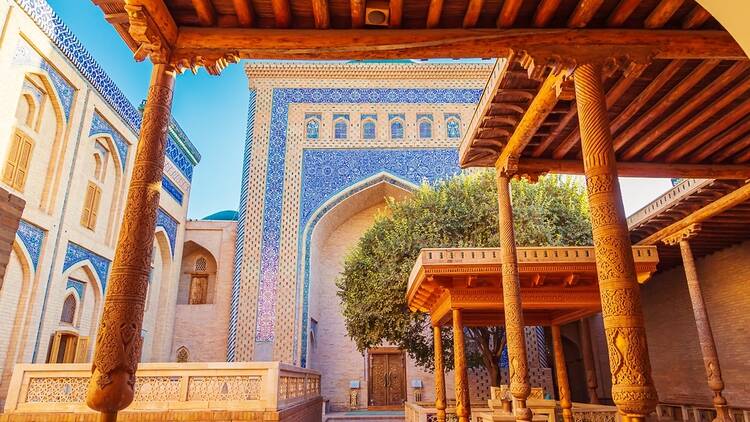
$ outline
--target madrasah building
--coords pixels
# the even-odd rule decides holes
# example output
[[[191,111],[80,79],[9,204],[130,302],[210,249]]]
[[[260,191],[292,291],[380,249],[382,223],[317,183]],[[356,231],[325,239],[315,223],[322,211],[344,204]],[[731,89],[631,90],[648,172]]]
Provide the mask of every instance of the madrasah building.
[[[403,408],[403,402],[434,402],[434,375],[388,344],[361,354],[347,335],[335,285],[344,257],[373,222],[388,197],[405,200],[422,182],[433,183],[459,173],[458,147],[475,117],[487,83],[499,69],[493,59],[462,62],[402,61],[314,63],[294,62],[246,62],[249,94],[246,140],[236,140],[244,155],[238,211],[221,211],[199,220],[186,219],[193,170],[201,156],[174,119],[170,123],[141,341],[143,381],[151,390],[138,390],[136,403],[171,402],[179,371],[224,371],[222,381],[200,390],[204,401],[238,400],[232,389],[243,388],[243,394],[258,385],[232,372],[232,363],[278,362],[306,369],[320,379],[305,391],[320,394],[327,412],[373,408]],[[0,149],[2,237],[0,247],[0,399],[7,414],[59,406],[85,411],[83,400],[128,186],[142,117],[44,0],[0,0],[0,74],[4,75],[0,95]],[[641,288],[653,375],[664,415],[691,422],[710,420],[713,393],[708,388],[682,263],[674,246],[659,245],[660,267]],[[697,265],[723,374],[723,394],[734,409],[736,421],[750,422],[750,345],[745,328],[750,326],[750,310],[746,282],[750,274],[750,241],[736,232],[723,240],[696,240]],[[611,403],[610,365],[601,316],[562,326],[564,353],[573,401]],[[628,219],[634,244],[735,188],[738,184],[709,180],[685,180]],[[525,327],[530,382],[543,399],[556,397],[551,340],[543,327]],[[489,380],[483,371],[470,370],[471,402],[481,405],[490,398]],[[448,399],[454,398],[453,376],[445,376]],[[384,364],[392,375],[387,382],[376,376]],[[741,204],[725,218],[748,213]],[[81,364],[62,367],[29,365],[25,364]],[[279,394],[290,395],[287,385]]]

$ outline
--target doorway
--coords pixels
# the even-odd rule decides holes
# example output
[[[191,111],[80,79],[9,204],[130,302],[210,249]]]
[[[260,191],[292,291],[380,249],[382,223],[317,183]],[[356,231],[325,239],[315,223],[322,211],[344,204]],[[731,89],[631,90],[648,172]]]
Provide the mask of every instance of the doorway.
[[[404,352],[397,348],[375,348],[368,351],[369,368],[368,375],[368,409],[378,410],[395,409],[403,409],[403,404],[406,400],[406,379],[405,356]]]

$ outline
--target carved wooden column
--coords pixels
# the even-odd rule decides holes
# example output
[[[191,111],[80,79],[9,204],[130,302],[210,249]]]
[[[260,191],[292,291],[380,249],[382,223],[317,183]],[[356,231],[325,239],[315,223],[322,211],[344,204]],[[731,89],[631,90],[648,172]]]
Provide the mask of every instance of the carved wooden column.
[[[499,229],[501,245],[502,283],[503,292],[507,351],[508,355],[510,383],[510,391],[515,399],[514,413],[518,421],[531,421],[533,412],[525,405],[530,392],[528,368],[521,299],[520,286],[514,230],[509,179],[506,174],[498,170],[497,177],[499,212]]]
[[[469,388],[466,357],[465,352],[465,343],[463,329],[462,314],[460,309],[453,309],[452,313],[454,344],[454,364],[455,384],[456,408],[456,413],[459,422],[470,422],[470,403]]]
[[[444,362],[441,330],[439,326],[433,326],[434,346],[434,369],[435,391],[435,405],[437,412],[437,422],[446,422],[446,399]]]
[[[560,329],[560,325],[552,325],[551,329],[553,344],[553,349],[555,364],[555,370],[558,386],[560,400],[560,405],[562,409],[563,422],[573,422],[572,406],[567,369]]]
[[[158,204],[165,157],[165,145],[172,101],[175,73],[172,67],[161,64],[155,64],[152,71],[150,86],[144,111],[138,145],[115,255],[106,292],[103,312],[98,331],[87,400],[88,406],[102,413],[100,421],[113,421],[117,420],[117,412],[127,407],[133,400],[136,368],[141,354],[141,331],[154,236]]]
[[[587,318],[581,319],[579,328],[580,332],[580,339],[585,370],[587,387],[590,403],[594,404],[598,404],[600,403],[597,392],[598,384],[596,370],[593,358],[593,350],[591,340],[590,325]]]
[[[607,340],[612,378],[612,398],[625,420],[641,421],[656,408],[657,395],[653,385],[639,291],[630,241],[621,195],[612,140],[602,84],[602,68],[600,64],[583,64],[575,70],[575,90],[579,119],[584,166],[590,209],[605,332]]]
[[[697,224],[693,224],[681,232],[663,240],[667,244],[679,244],[690,297],[698,334],[698,338],[707,376],[708,385],[714,394],[713,403],[716,410],[717,416],[714,420],[723,422],[732,421],[731,414],[727,402],[722,393],[724,386],[716,347],[705,304],[689,239],[697,233],[700,228]]]

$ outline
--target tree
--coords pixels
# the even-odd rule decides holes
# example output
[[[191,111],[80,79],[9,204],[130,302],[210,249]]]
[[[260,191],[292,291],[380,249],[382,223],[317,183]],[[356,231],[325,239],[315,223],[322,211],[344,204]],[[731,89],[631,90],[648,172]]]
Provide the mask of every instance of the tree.
[[[423,313],[412,313],[407,308],[405,296],[409,274],[421,248],[470,247],[499,247],[497,189],[494,171],[485,171],[471,175],[459,175],[433,186],[423,184],[410,199],[398,202],[389,197],[385,211],[377,215],[373,226],[363,234],[356,247],[347,255],[343,271],[337,282],[347,330],[360,351],[387,343],[396,345],[406,351],[418,365],[431,370],[433,366],[434,347],[428,316]],[[584,188],[573,178],[547,176],[532,184],[521,181],[512,181],[515,229],[518,244],[524,246],[590,245],[592,241]],[[505,344],[503,327],[467,328],[469,366],[485,365],[494,386],[499,384],[499,359]],[[442,332],[446,370],[453,367],[452,336],[449,329]]]

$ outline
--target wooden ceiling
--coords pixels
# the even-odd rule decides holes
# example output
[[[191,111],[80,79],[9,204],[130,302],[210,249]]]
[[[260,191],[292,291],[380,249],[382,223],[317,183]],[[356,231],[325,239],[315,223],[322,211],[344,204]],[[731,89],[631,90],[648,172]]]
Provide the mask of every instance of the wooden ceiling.
[[[746,229],[750,224],[750,203],[747,199],[750,195],[750,185],[744,181],[724,180],[687,180],[628,218],[631,241],[634,245],[654,245],[658,247],[660,260],[658,269],[665,270],[682,264],[681,253],[678,245],[667,245],[663,242],[664,236],[676,232],[669,227],[678,227],[682,221],[688,223],[681,226],[697,224],[699,228],[690,240],[691,248],[696,259],[750,239],[750,231]]]

